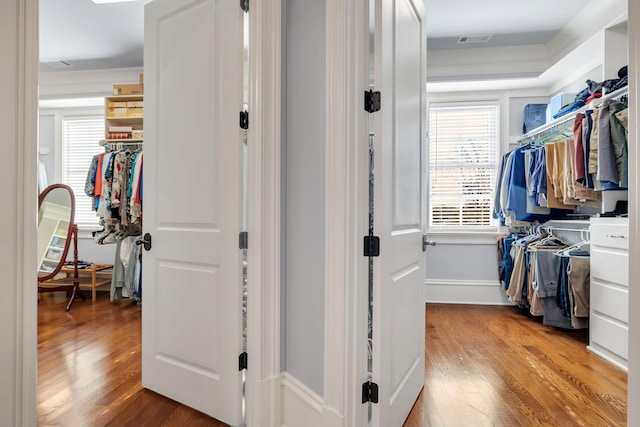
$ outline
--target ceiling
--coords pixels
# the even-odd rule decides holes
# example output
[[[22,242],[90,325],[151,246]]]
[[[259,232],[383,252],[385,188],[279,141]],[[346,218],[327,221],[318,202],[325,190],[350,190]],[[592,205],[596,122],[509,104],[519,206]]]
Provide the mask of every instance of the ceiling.
[[[427,11],[428,50],[432,50],[541,44],[545,43],[587,5],[590,1],[580,0],[424,0]],[[493,35],[487,43],[457,44],[459,36]]]
[[[114,68],[142,67],[143,63],[143,42],[144,36],[143,9],[148,0],[108,4],[96,4],[89,0],[39,0],[40,24],[40,71],[84,70]],[[66,62],[69,66],[60,61]]]
[[[55,71],[139,67],[143,66],[143,14],[144,4],[152,0],[142,0],[130,2],[98,5],[89,0],[40,0],[40,49],[41,71]],[[573,17],[590,2],[583,0],[424,0],[427,11],[428,50],[469,49],[491,47],[544,44]],[[492,34],[491,39],[486,43],[469,43],[461,45],[457,43],[459,36]]]

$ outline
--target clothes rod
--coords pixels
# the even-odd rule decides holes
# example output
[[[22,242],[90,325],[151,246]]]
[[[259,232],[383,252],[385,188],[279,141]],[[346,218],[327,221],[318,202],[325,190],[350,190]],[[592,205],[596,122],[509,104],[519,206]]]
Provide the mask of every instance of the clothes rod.
[[[117,144],[121,144],[132,145],[134,144],[138,145],[143,144],[143,140],[126,140],[122,139],[124,140],[103,140],[99,141],[99,145],[102,146],[112,145]]]
[[[588,228],[568,228],[551,226],[544,227],[543,225],[542,229],[546,231],[564,231],[573,232],[588,233],[590,232]]]
[[[529,132],[521,137],[518,141],[518,143],[522,143],[527,140],[534,138],[539,134],[547,130],[574,120],[577,114],[583,113],[588,110],[600,107],[607,100],[622,96],[628,93],[628,86],[625,87],[604,95],[602,97],[594,99],[592,102],[579,109],[564,116],[558,118]],[[597,105],[594,103],[599,102]]]
[[[114,141],[100,140],[99,145],[104,147],[110,150],[114,149],[119,150],[131,148],[141,148],[143,145],[143,141]]]

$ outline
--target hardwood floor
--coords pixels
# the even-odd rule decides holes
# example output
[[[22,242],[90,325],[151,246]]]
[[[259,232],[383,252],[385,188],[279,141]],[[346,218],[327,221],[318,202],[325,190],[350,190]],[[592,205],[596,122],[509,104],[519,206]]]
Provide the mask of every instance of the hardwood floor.
[[[428,304],[426,323],[426,371],[425,386],[404,427],[441,426],[463,427],[474,426],[626,426],[627,374],[585,350],[589,334],[585,331],[566,331],[547,327],[514,307],[439,305]],[[68,314],[63,311],[67,301],[62,294],[43,294],[38,317],[38,426],[222,426],[226,425],[141,387],[141,308],[126,301],[111,303],[106,293],[98,292],[98,301],[76,301]]]
[[[65,313],[66,298],[64,293],[42,294],[38,310],[38,360],[37,417],[39,426],[119,426],[204,426],[221,427],[226,425],[203,414],[143,388],[141,384],[141,308],[128,300],[111,303],[107,292],[98,292],[97,302],[76,300],[70,311]]]
[[[404,427],[431,426],[605,426],[626,426],[627,396],[627,374],[587,350],[588,331],[568,331],[545,326],[516,307],[445,305],[428,304],[426,319],[426,371],[425,386]]]

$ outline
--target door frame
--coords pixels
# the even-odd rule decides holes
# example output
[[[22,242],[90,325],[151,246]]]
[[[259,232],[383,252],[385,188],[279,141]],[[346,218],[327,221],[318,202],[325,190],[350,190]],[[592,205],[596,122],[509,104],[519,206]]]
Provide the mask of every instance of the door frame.
[[[367,380],[368,263],[362,252],[363,237],[368,234],[369,153],[368,142],[368,130],[369,118],[363,107],[364,92],[369,86],[369,25],[367,0],[326,0],[326,116],[327,124],[325,156],[326,160],[325,255],[324,374],[324,407],[336,415],[330,425],[367,425],[367,406],[361,403],[362,384]]]
[[[248,231],[249,239],[247,273],[247,342],[248,362],[246,392],[247,399],[246,422],[247,426],[278,426],[282,425],[281,396],[281,193],[281,150],[282,40],[282,0],[263,0],[250,3],[249,36],[249,109],[250,125],[248,131]]]
[[[250,34],[252,48],[249,53],[251,126],[248,132],[249,149],[248,232],[252,235],[248,267],[248,335],[249,367],[247,371],[247,425],[280,425],[281,412],[280,367],[280,213],[281,188],[280,180],[281,8],[281,0],[266,0],[251,4]],[[15,0],[18,6],[17,47],[20,60],[16,65],[18,83],[16,104],[17,130],[16,146],[19,151],[18,165],[15,172],[17,189],[24,189],[16,206],[17,230],[16,242],[17,254],[16,268],[18,289],[16,294],[15,337],[15,387],[13,391],[16,425],[36,425],[37,391],[37,326],[36,255],[37,231],[35,217],[37,209],[37,177],[38,69],[39,61],[38,0]]]
[[[36,425],[37,349],[37,299],[36,278],[37,228],[36,216],[37,208],[38,93],[39,39],[38,0],[20,0],[11,5],[17,9],[16,36],[17,53],[15,105],[10,106],[15,112],[15,151],[17,155],[15,168],[8,171],[14,174],[17,196],[15,208],[16,229],[14,245],[16,257],[15,272],[7,272],[7,277],[14,277],[17,288],[11,295],[15,296],[14,370],[15,374],[13,417],[9,414],[9,420],[13,419],[15,425]]]
[[[628,21],[629,25],[628,36],[628,63],[632,65],[629,69],[629,107],[634,112],[629,118],[629,149],[629,168],[630,182],[633,187],[629,194],[629,222],[630,226],[629,235],[629,284],[629,313],[628,346],[629,350],[628,365],[628,402],[637,402],[640,397],[640,311],[632,309],[640,304],[640,290],[637,286],[640,275],[640,265],[637,261],[640,255],[640,152],[637,146],[640,142],[638,124],[638,113],[640,106],[640,94],[638,88],[640,81],[640,71],[638,67],[640,59],[640,25],[630,23],[640,23],[640,6],[635,0],[628,0]],[[636,405],[628,405],[627,414],[627,421],[629,426],[640,426],[640,408]]]

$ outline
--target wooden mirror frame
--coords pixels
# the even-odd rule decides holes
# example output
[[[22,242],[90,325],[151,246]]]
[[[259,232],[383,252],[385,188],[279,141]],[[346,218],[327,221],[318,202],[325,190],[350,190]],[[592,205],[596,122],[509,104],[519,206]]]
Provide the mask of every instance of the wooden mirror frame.
[[[51,191],[62,188],[67,191],[70,197],[70,208],[69,225],[64,247],[58,263],[52,272],[42,275],[40,271],[37,272],[38,276],[38,293],[47,292],[66,291],[70,298],[65,311],[69,311],[76,296],[85,297],[80,293],[77,264],[78,259],[77,250],[77,226],[74,221],[75,215],[75,197],[72,189],[66,184],[53,184],[45,188],[39,196],[38,201],[38,212],[39,212],[43,202]],[[73,283],[69,284],[46,283],[52,279],[60,272],[66,261],[71,243],[72,238],[74,243],[74,270]]]
[[[57,275],[64,264],[68,255],[70,245],[72,236],[72,225],[74,224],[75,210],[75,199],[74,194],[70,187],[64,184],[52,184],[44,189],[38,198],[38,210],[39,214],[43,202],[51,191],[61,188],[69,192],[70,200],[70,210],[69,225],[64,248],[58,264],[53,271],[43,275],[39,270],[38,272],[38,282],[43,282],[51,279]]]

